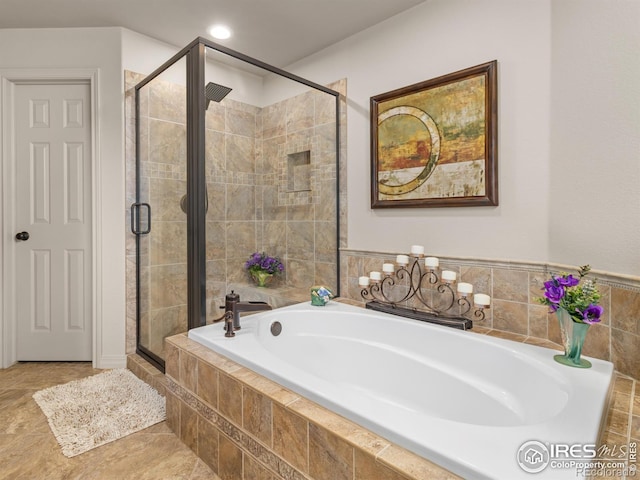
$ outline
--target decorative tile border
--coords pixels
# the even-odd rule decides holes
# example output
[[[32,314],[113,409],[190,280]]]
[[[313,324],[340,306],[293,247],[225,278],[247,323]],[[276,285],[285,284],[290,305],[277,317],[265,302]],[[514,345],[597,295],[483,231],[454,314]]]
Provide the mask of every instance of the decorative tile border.
[[[278,474],[283,480],[309,480],[309,477],[300,472],[276,455],[270,450],[227,419],[218,413],[199,399],[196,395],[180,385],[173,378],[167,377],[167,389],[179,399],[190,407],[235,443],[244,451],[249,453],[264,466],[268,468],[274,473]]]

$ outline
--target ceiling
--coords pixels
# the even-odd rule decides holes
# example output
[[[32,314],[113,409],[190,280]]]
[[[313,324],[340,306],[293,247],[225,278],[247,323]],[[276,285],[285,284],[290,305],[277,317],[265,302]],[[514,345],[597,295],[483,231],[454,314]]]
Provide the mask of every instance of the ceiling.
[[[365,29],[427,0],[0,0],[0,28],[40,28],[121,26],[178,47],[184,46],[199,36],[208,37],[207,28],[213,24],[225,23],[233,30],[231,39],[213,41],[242,53],[281,68]]]

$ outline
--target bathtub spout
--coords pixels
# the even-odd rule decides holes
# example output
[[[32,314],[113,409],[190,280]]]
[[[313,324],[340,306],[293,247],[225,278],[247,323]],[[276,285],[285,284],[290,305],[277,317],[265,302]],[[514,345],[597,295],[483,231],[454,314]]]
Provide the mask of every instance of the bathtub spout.
[[[225,304],[225,318],[227,322],[227,327],[228,327],[231,322],[234,330],[240,330],[240,312],[251,312],[272,310],[272,306],[264,302],[258,301],[240,302],[240,297],[232,291],[231,294],[226,295]],[[229,329],[227,328],[227,336],[231,336]],[[228,322],[230,318],[232,321]]]
[[[235,304],[235,308],[232,312],[233,318],[233,326],[234,330],[240,330],[240,312],[251,312],[271,310],[273,308],[265,302],[255,302],[239,302]]]

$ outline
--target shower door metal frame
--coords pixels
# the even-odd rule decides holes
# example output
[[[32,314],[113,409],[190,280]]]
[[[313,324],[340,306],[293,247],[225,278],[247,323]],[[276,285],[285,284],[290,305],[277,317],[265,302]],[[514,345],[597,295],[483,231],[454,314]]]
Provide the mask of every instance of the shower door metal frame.
[[[151,232],[151,223],[142,232],[140,214],[134,215],[135,206],[140,205],[140,141],[139,134],[140,102],[139,95],[140,89],[156,78],[182,58],[186,57],[187,122],[186,127],[187,205],[187,293],[188,329],[205,325],[206,321],[206,181],[205,168],[206,164],[205,151],[206,132],[205,119],[205,70],[206,48],[210,48],[236,59],[320,91],[335,97],[336,153],[336,296],[340,296],[340,260],[339,256],[340,234],[340,96],[338,92],[208,40],[199,36],[135,86],[136,136],[136,202],[132,206],[131,230],[136,236],[136,352],[163,372],[165,368],[164,360],[140,343],[140,236]]]

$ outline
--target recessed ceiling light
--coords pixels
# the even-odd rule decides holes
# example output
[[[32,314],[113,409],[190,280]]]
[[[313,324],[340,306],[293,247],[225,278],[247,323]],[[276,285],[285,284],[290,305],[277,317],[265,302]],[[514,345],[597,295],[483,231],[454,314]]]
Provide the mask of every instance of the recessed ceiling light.
[[[229,28],[223,25],[215,25],[209,28],[209,32],[214,38],[219,39],[227,39],[231,36],[231,32]]]

